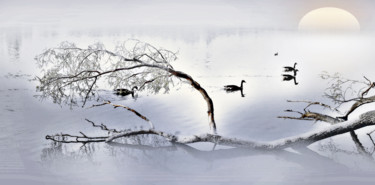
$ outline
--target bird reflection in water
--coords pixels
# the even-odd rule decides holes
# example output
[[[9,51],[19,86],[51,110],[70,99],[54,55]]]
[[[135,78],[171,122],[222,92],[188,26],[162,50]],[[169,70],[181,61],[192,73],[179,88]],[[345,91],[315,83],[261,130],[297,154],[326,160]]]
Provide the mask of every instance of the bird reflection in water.
[[[291,75],[287,74],[283,74],[282,77],[283,75],[283,81],[289,81],[294,80],[294,84],[297,85],[298,85],[298,82],[296,80],[296,76]]]
[[[283,81],[289,81],[293,80],[295,85],[298,85],[298,83],[296,79],[298,70],[296,67],[297,63],[296,64],[295,62],[293,67],[289,66],[284,66],[284,71],[282,72],[293,72],[293,74],[282,74],[283,78]]]

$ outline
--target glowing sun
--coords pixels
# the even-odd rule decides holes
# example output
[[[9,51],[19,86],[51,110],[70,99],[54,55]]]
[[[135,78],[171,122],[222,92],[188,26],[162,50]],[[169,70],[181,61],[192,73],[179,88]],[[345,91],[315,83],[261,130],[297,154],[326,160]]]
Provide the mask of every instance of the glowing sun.
[[[331,7],[325,7],[323,8],[316,9],[309,12],[300,20],[298,29],[304,31],[321,31],[325,32],[338,31],[360,31],[360,25],[357,19],[354,15],[347,11],[342,9]]]

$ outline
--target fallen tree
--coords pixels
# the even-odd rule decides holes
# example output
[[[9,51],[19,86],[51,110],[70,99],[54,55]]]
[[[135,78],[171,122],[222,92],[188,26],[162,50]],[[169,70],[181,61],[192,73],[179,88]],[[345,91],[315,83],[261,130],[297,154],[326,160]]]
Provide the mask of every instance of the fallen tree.
[[[173,143],[180,144],[187,144],[199,142],[209,142],[220,145],[235,147],[268,150],[277,150],[298,145],[307,146],[312,143],[341,134],[350,133],[359,151],[368,154],[356,135],[355,130],[375,124],[375,110],[364,113],[357,119],[348,120],[349,115],[361,106],[375,101],[375,95],[367,97],[375,83],[368,80],[365,90],[361,90],[358,97],[350,99],[345,99],[346,91],[338,89],[347,82],[358,82],[348,80],[344,82],[334,76],[325,75],[324,79],[333,79],[331,84],[340,83],[331,86],[334,90],[325,95],[330,98],[336,103],[341,104],[354,102],[345,115],[334,117],[329,115],[308,110],[310,106],[316,105],[332,110],[338,114],[339,110],[321,102],[307,101],[288,101],[292,102],[308,103],[303,112],[286,109],[286,112],[298,113],[300,117],[282,116],[278,118],[328,122],[333,125],[325,129],[306,133],[296,136],[265,143],[224,137],[218,134],[216,128],[213,102],[205,89],[189,75],[172,67],[171,62],[176,60],[176,54],[170,51],[157,48],[149,44],[132,40],[121,45],[113,52],[106,49],[99,43],[86,48],[80,48],[71,43],[62,43],[58,48],[49,49],[35,58],[44,70],[44,75],[39,79],[40,83],[39,89],[41,98],[52,97],[55,103],[66,103],[70,105],[77,105],[81,102],[83,107],[88,100],[96,96],[96,90],[98,86],[98,81],[104,77],[112,88],[126,87],[130,88],[136,86],[141,90],[148,90],[152,92],[157,92],[163,89],[168,92],[170,85],[174,82],[172,78],[178,79],[188,83],[201,94],[207,104],[208,109],[209,123],[212,133],[208,134],[188,136],[183,136],[167,133],[157,129],[148,118],[132,108],[122,105],[114,104],[109,101],[92,106],[94,107],[108,105],[130,111],[151,125],[149,129],[132,130],[128,129],[120,131],[108,128],[105,124],[98,125],[87,119],[94,127],[98,127],[109,134],[102,136],[89,136],[81,131],[79,135],[61,134],[47,135],[46,139],[62,143],[85,143],[100,142],[115,143],[118,139],[144,135],[155,135],[160,136]],[[367,134],[372,141],[372,132]]]
[[[57,142],[68,143],[80,143],[103,142],[113,142],[119,138],[143,135],[157,135],[163,137],[169,141],[175,143],[184,144],[188,144],[200,142],[209,142],[215,144],[234,147],[269,150],[282,149],[300,145],[306,146],[315,142],[334,136],[345,133],[368,126],[375,125],[375,111],[371,111],[361,115],[359,119],[354,121],[348,121],[334,125],[328,129],[305,133],[301,135],[264,143],[253,141],[242,140],[234,138],[230,138],[214,134],[207,134],[188,136],[180,136],[176,135],[153,129],[145,129],[133,131],[129,130],[120,132],[116,131],[111,131],[115,129],[109,129],[104,125],[93,125],[96,127],[103,127],[102,130],[112,132],[112,134],[105,136],[98,136],[90,137],[81,132],[81,135],[59,134],[51,136],[47,134],[46,138]],[[88,120],[86,121],[93,123],[92,121]]]

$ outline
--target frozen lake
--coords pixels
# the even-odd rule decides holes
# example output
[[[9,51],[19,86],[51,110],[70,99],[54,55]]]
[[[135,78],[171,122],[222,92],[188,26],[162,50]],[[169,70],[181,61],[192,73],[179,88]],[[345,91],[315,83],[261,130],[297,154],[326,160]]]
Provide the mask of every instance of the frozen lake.
[[[174,68],[188,73],[205,88],[213,100],[218,133],[224,136],[259,141],[270,141],[330,126],[326,123],[279,119],[277,116],[294,114],[282,112],[287,109],[302,110],[305,104],[289,103],[285,100],[305,100],[320,101],[331,104],[329,100],[322,96],[329,84],[318,75],[325,71],[331,74],[340,73],[346,78],[363,80],[363,75],[374,81],[373,64],[374,33],[370,32],[335,35],[303,34],[293,30],[266,30],[241,27],[241,21],[229,26],[212,25],[207,27],[171,24],[167,26],[147,25],[103,29],[91,25],[87,30],[77,21],[66,27],[50,24],[60,17],[53,17],[47,21],[36,16],[36,21],[29,24],[21,21],[20,26],[8,23],[0,28],[0,178],[0,184],[201,184],[374,184],[375,163],[358,154],[349,134],[340,135],[314,144],[300,151],[286,150],[275,153],[219,147],[212,151],[212,144],[195,144],[187,146],[176,146],[162,140],[157,147],[148,146],[154,139],[145,138],[145,146],[100,144],[55,144],[45,139],[46,134],[65,133],[77,134],[81,131],[88,135],[105,135],[106,133],[90,126],[86,119],[118,129],[148,127],[145,123],[131,113],[108,106],[93,108],[73,108],[56,105],[49,99],[42,101],[35,97],[37,82],[30,80],[41,74],[33,58],[48,48],[55,47],[63,41],[73,42],[82,48],[99,41],[109,49],[114,48],[116,43],[130,39],[138,39],[156,46],[178,52],[178,60],[173,63]],[[110,89],[100,90],[101,95],[111,101],[131,107],[147,116],[159,130],[184,135],[200,134],[209,132],[206,104],[199,93],[186,84],[179,84],[168,93],[150,94],[141,91],[136,98],[115,96]],[[299,70],[297,78],[298,84],[282,81],[282,67],[296,63]],[[223,86],[229,84],[239,85],[241,80],[245,80],[243,96],[239,93],[225,93]],[[366,134],[375,128],[364,128],[357,132],[361,141],[371,151],[374,147]],[[84,8],[80,7],[71,12],[72,16],[64,20],[72,21],[77,14],[80,19],[87,20],[84,13],[76,13]],[[374,104],[368,104],[353,113],[353,117],[375,108]],[[113,20],[109,25],[118,23]],[[91,105],[97,102],[87,102]]]

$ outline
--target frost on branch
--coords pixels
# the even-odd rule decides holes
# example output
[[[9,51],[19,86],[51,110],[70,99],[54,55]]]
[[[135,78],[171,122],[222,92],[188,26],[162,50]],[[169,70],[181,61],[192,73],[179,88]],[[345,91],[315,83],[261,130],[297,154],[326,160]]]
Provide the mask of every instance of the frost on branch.
[[[139,91],[147,91],[153,93],[157,93],[162,90],[167,93],[173,84],[173,77],[189,84],[201,94],[207,104],[207,112],[209,119],[209,125],[213,133],[216,133],[216,125],[214,117],[214,109],[213,102],[204,88],[189,75],[181,71],[177,71],[172,67],[171,63],[177,59],[176,54],[170,51],[163,49],[159,49],[149,44],[135,40],[130,40],[117,46],[114,51],[107,50],[103,45],[98,43],[85,48],[81,48],[72,43],[64,42],[59,47],[49,49],[36,57],[36,59],[43,73],[42,77],[38,78],[40,82],[38,89],[42,94],[38,96],[42,99],[51,97],[55,103],[61,104],[64,103],[73,106],[82,103],[82,107],[85,105],[88,99],[96,97],[98,93],[99,84],[107,84],[110,88],[126,88],[131,89],[136,86]],[[100,79],[105,82],[100,83]]]
[[[289,116],[280,116],[277,118],[292,119],[312,121],[320,121],[328,123],[332,125],[338,125],[339,127],[343,127],[343,122],[347,122],[349,115],[363,105],[375,102],[375,94],[371,91],[375,86],[375,82],[370,81],[368,78],[364,77],[366,81],[362,81],[354,80],[343,78],[340,74],[336,73],[334,75],[330,75],[326,72],[321,75],[322,79],[329,81],[329,86],[324,94],[324,96],[330,100],[338,106],[334,107],[320,102],[306,101],[292,101],[288,100],[288,102],[307,103],[307,106],[303,110],[303,112],[288,109],[284,112],[292,112],[296,113],[300,115],[299,117]],[[366,150],[364,146],[360,141],[355,131],[359,128],[351,128],[345,132],[349,132],[352,139],[359,153],[363,154],[369,157],[371,157],[374,151],[370,152]],[[333,112],[337,114],[341,114],[341,111],[338,109],[345,104],[351,104],[349,110],[343,111],[346,114],[339,116],[332,116],[324,113],[314,112],[310,111],[308,108],[313,105],[317,105],[324,109],[328,109]],[[373,125],[375,115],[364,113],[359,121],[373,123],[369,125]],[[373,139],[370,132],[367,134],[374,145]],[[373,110],[368,112],[369,113],[373,112]],[[353,127],[354,123],[351,124]]]
[[[126,88],[130,89],[136,85],[140,91],[146,90],[153,93],[157,93],[162,90],[166,93],[173,83],[169,70],[174,70],[170,63],[177,59],[175,53],[164,49],[157,49],[149,44],[134,40],[130,40],[118,46],[113,52],[106,49],[103,44],[97,43],[86,48],[81,48],[72,43],[66,42],[61,43],[59,47],[49,49],[36,57],[39,66],[44,74],[39,80],[40,82],[38,89],[42,93],[41,98],[52,97],[55,103],[62,104],[76,105],[80,103],[84,106],[86,102],[90,97],[94,97],[98,88],[99,80],[108,85],[108,88]]]
[[[343,78],[340,74],[336,73],[332,76],[327,73],[322,73],[321,78],[329,81],[329,86],[323,96],[338,106],[334,107],[329,105],[321,102],[311,101],[294,101],[288,100],[288,102],[299,103],[305,103],[307,104],[303,111],[304,112],[287,109],[285,112],[292,112],[297,113],[301,116],[298,117],[286,116],[279,116],[279,118],[292,119],[315,121],[321,121],[333,124],[339,123],[348,120],[348,116],[358,108],[362,105],[375,102],[375,94],[370,92],[375,86],[375,82],[370,81],[368,78],[364,77],[367,82],[365,82]],[[314,105],[317,105],[324,109],[328,109],[332,112],[338,116],[334,116],[317,112],[311,112],[308,108]],[[351,108],[348,110],[340,111],[339,108],[345,104],[351,104]],[[344,116],[341,112],[345,112]]]
[[[114,89],[119,88],[130,88],[137,86],[140,91],[146,91],[152,93],[157,93],[163,90],[167,92],[177,79],[187,83],[201,94],[207,105],[207,113],[209,117],[209,124],[212,129],[213,133],[200,135],[182,136],[155,129],[151,121],[139,112],[127,106],[114,104],[108,101],[94,106],[111,105],[117,108],[122,108],[132,112],[142,119],[148,122],[150,129],[129,130],[109,129],[106,125],[98,125],[88,120],[93,126],[101,129],[107,133],[100,136],[91,136],[82,132],[77,135],[63,134],[47,135],[46,139],[62,143],[87,143],[98,142],[115,143],[124,138],[141,138],[146,135],[156,136],[174,144],[186,144],[200,142],[206,142],[239,148],[246,148],[268,150],[277,150],[298,145],[306,146],[317,141],[345,133],[350,133],[359,151],[367,152],[354,131],[361,128],[374,125],[374,112],[370,111],[366,113],[358,120],[347,121],[350,114],[359,107],[365,104],[375,102],[375,96],[370,93],[375,84],[366,78],[368,83],[346,79],[344,80],[338,75],[331,76],[327,74],[321,77],[330,80],[331,86],[327,89],[326,96],[339,106],[334,107],[322,102],[310,101],[289,101],[308,104],[303,111],[287,110],[287,112],[298,113],[299,117],[283,116],[279,118],[321,121],[333,124],[328,129],[305,133],[300,135],[269,142],[257,142],[225,137],[217,134],[216,127],[213,102],[205,89],[189,75],[172,67],[171,63],[177,59],[176,54],[164,49],[159,49],[149,44],[134,40],[119,45],[112,51],[108,50],[101,44],[95,44],[86,48],[81,48],[71,43],[62,43],[59,47],[49,49],[35,58],[43,71],[43,76],[39,78],[40,84],[38,88],[41,93],[40,98],[52,97],[55,103],[65,103],[71,105],[85,104],[91,98],[97,97],[99,87],[104,84]],[[319,106],[324,109],[329,109],[339,116],[334,116],[308,110],[312,106]],[[351,109],[345,111],[338,109],[343,103],[352,103]],[[357,84],[366,85],[357,91]],[[357,95],[357,97],[347,98],[348,95]],[[368,136],[372,139],[370,132]],[[348,84],[347,88],[342,87]],[[344,116],[340,112],[345,112]]]

